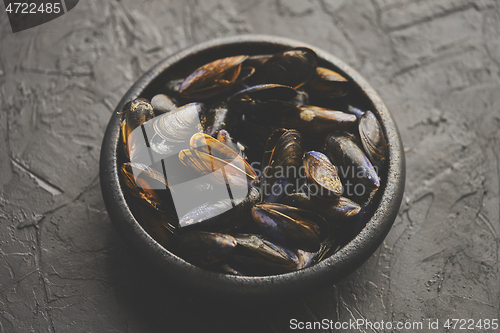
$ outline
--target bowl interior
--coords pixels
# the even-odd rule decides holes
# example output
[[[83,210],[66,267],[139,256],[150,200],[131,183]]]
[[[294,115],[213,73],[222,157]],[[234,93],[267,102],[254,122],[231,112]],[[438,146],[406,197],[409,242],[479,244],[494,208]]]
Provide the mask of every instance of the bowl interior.
[[[275,295],[288,295],[292,292],[305,291],[340,281],[358,267],[373,253],[383,240],[393,223],[399,209],[404,189],[404,157],[401,142],[395,123],[380,98],[364,79],[354,70],[335,57],[315,47],[296,41],[268,36],[239,36],[210,41],[182,51],[164,60],[143,75],[123,97],[112,117],[106,131],[101,152],[100,168],[101,184],[104,199],[110,217],[119,231],[134,247],[164,271],[166,275],[176,281],[194,288],[193,290],[221,295],[242,295],[260,298]],[[374,112],[382,125],[388,144],[388,167],[385,173],[381,175],[384,180],[374,200],[374,208],[367,217],[367,223],[348,244],[328,258],[311,267],[290,273],[268,276],[233,276],[211,272],[192,265],[165,249],[149,236],[135,219],[121,187],[118,175],[118,167],[124,158],[119,149],[121,110],[126,102],[138,97],[150,99],[155,95],[165,91],[165,85],[172,80],[183,78],[201,65],[223,57],[245,54],[250,55],[274,53],[297,46],[311,47],[318,55],[318,65],[332,69],[353,81],[358,95],[357,106]]]

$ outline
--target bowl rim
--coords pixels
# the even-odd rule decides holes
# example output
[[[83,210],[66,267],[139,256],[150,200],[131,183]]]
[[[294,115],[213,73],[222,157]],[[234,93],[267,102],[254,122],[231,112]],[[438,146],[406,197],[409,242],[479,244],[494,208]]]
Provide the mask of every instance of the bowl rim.
[[[318,289],[328,284],[332,285],[343,279],[364,263],[380,245],[393,225],[399,210],[403,196],[405,183],[405,158],[401,138],[394,120],[380,97],[364,78],[354,69],[333,55],[315,46],[288,38],[266,35],[239,35],[219,38],[191,46],[165,58],[140,77],[125,94],[114,111],[108,124],[102,143],[100,159],[100,179],[102,195],[110,218],[123,237],[142,254],[150,259],[163,269],[168,277],[196,291],[215,293],[222,296],[229,295],[255,296],[261,298],[280,295],[299,294],[307,290]],[[388,165],[386,185],[380,198],[379,204],[364,228],[346,245],[328,258],[308,268],[284,274],[261,276],[236,276],[208,271],[190,264],[164,248],[147,234],[134,217],[126,202],[120,187],[116,154],[120,135],[120,113],[125,103],[140,96],[148,85],[160,74],[186,56],[205,52],[223,45],[234,47],[247,43],[268,43],[283,47],[308,47],[314,50],[319,58],[338,68],[360,87],[371,101],[385,131],[388,147]]]

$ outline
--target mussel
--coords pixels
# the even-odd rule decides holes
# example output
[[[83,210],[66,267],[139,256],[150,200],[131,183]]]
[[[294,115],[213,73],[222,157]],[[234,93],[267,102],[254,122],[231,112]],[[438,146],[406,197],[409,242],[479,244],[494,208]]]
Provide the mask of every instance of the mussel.
[[[360,119],[365,112],[362,110],[358,108],[351,105],[348,105],[346,112],[351,114],[355,115],[358,120]]]
[[[288,109],[283,114],[281,120],[282,125],[287,128],[295,129],[303,134],[308,134],[316,136],[324,136],[335,131],[347,131],[353,128],[357,121],[356,117],[353,115],[339,111],[308,105],[302,106],[295,106]]]
[[[212,232],[194,231],[181,236],[179,244],[179,254],[188,261],[192,263],[203,267],[212,265],[221,262],[227,258],[231,252],[235,249],[237,242],[235,238],[226,234]]]
[[[163,174],[143,164],[127,162],[122,165],[120,170],[122,175],[122,179],[127,187],[129,192],[149,205],[153,208],[162,211],[163,203],[155,189],[168,189],[168,183]]]
[[[167,112],[173,111],[174,110],[178,108],[177,104],[168,96],[164,94],[156,94],[151,100],[151,104],[153,108],[154,112],[156,116],[159,116]]]
[[[240,113],[244,113],[247,118],[261,121],[262,117],[271,118],[279,120],[283,111],[289,106],[294,105],[291,103],[287,103],[297,96],[297,91],[291,87],[278,84],[262,84],[247,88],[238,92],[229,98],[229,105],[230,109]]]
[[[294,181],[300,177],[299,170],[301,165],[304,152],[302,145],[302,139],[300,133],[294,130],[287,130],[282,128],[273,131],[266,144],[266,148],[263,156],[261,180],[261,190],[262,200],[272,193],[272,187],[279,178],[285,178]]]
[[[300,87],[308,81],[313,76],[316,71],[317,65],[317,56],[315,52],[308,48],[301,47],[288,50],[275,54],[264,63],[261,70],[264,74],[264,82],[269,83],[273,83],[287,85],[296,89]]]
[[[241,265],[248,270],[262,274],[274,273],[275,274],[295,270],[299,264],[299,259],[296,254],[292,251],[267,239],[263,236],[251,234],[240,234],[235,236],[237,243],[236,249],[231,253],[231,257],[236,261],[236,266]]]
[[[366,153],[372,164],[380,168],[383,168],[385,164],[387,147],[386,141],[381,127],[377,119],[373,113],[367,110],[359,120],[359,131],[361,142]]]
[[[240,73],[242,68],[241,64],[249,57],[244,55],[239,55],[215,60],[198,68],[185,79],[180,86],[179,91],[182,98],[189,99],[204,99],[210,97],[227,89],[236,83],[242,81],[253,73],[253,70],[246,72],[244,77],[240,77]]]
[[[279,203],[307,210],[314,211],[325,218],[330,223],[342,223],[346,221],[350,218],[358,214],[361,210],[361,206],[355,202],[343,196],[331,197],[328,198],[310,195],[309,193],[299,192],[301,193],[294,193],[283,198]]]
[[[264,234],[283,244],[310,252],[314,252],[320,249],[321,242],[325,240],[329,234],[329,228],[324,218],[315,213],[301,209],[277,203],[261,203],[252,208],[252,217]]]
[[[126,154],[129,158],[137,148],[134,146],[137,139],[134,139],[135,135],[130,136],[137,127],[141,132],[141,134],[138,138],[142,141],[142,129],[139,127],[154,117],[153,108],[147,99],[142,98],[138,98],[127,103],[124,107],[123,111],[125,116],[121,126],[122,141],[126,150]]]
[[[205,134],[200,133],[193,135],[190,141],[191,148],[183,150],[179,152],[179,158],[182,163],[188,167],[196,171],[201,175],[209,175],[215,182],[224,184],[228,186],[250,187],[257,183],[258,179],[256,174],[252,167],[236,152],[216,139]]]
[[[209,201],[202,205],[195,208],[187,213],[179,219],[179,224],[180,228],[187,228],[195,226],[201,230],[214,230],[215,227],[219,230],[229,230],[237,228],[246,222],[250,217],[250,209],[258,202],[259,196],[259,191],[257,187],[253,187],[248,190],[246,197],[230,197],[229,195],[224,199],[216,201]]]
[[[343,192],[342,184],[337,172],[337,168],[331,163],[327,156],[322,153],[314,151],[310,151],[305,154],[304,159],[304,167],[308,182],[313,189],[310,189],[311,193],[314,189],[315,194],[327,196],[331,195],[340,196]]]
[[[376,171],[371,163],[362,150],[354,140],[352,136],[345,134],[332,134],[327,138],[324,149],[325,153],[332,162],[340,168],[340,175],[348,179],[356,180],[368,188],[375,189],[380,186],[380,180]]]
[[[348,90],[348,80],[341,75],[334,71],[327,68],[321,67],[317,67],[315,75],[311,79],[308,83],[314,92],[321,96],[331,98],[341,97],[347,94]]]
[[[156,118],[152,122],[153,131],[145,131],[149,140],[149,145],[152,150],[163,158],[170,155],[177,154],[182,149],[186,147],[192,135],[202,131],[202,125],[205,121],[204,110],[203,104],[199,103],[190,103]]]

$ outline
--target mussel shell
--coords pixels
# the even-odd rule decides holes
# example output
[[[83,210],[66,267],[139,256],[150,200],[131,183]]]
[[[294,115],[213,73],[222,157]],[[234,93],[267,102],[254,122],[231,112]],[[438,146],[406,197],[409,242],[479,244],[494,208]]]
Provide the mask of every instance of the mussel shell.
[[[181,257],[195,265],[203,266],[209,266],[224,261],[234,249],[236,247],[237,243],[236,239],[230,235],[212,232],[194,231],[183,235],[180,239],[178,252]]]
[[[283,109],[293,104],[288,102],[295,98],[298,95],[296,90],[288,86],[276,84],[262,84],[247,88],[238,92],[229,98],[229,102],[228,105],[231,110],[241,113],[258,121],[262,121],[262,117],[268,118],[271,116],[278,120],[279,120]]]
[[[271,54],[265,54],[261,55],[254,55],[250,56],[243,62],[242,66],[247,67],[251,67],[257,69],[257,70],[267,62],[273,55]]]
[[[348,219],[358,214],[361,210],[361,206],[355,202],[345,197],[341,196],[328,198],[324,198],[316,196],[312,196],[305,193],[294,193],[284,198],[279,202],[287,205],[307,210],[314,211],[325,218],[330,223],[343,223]]]
[[[195,149],[184,149],[179,154],[179,159],[183,164],[196,171],[201,175],[208,175],[212,181],[232,187],[243,187],[252,186],[258,182],[258,179],[255,173],[251,167],[243,158],[239,157],[229,162],[225,160]]]
[[[163,211],[163,202],[155,189],[168,189],[168,184],[163,175],[149,167],[138,163],[125,162],[120,169],[121,174],[121,178],[125,184],[129,193],[140,199],[144,203],[157,210]]]
[[[327,68],[321,67],[317,67],[316,72],[308,83],[314,93],[318,94],[324,97],[333,98],[345,96],[348,92],[348,80],[336,72]]]
[[[155,116],[159,116],[167,112],[169,112],[174,110],[178,108],[177,104],[168,96],[164,94],[156,94],[151,100],[151,104],[154,110]]]
[[[270,101],[289,101],[297,96],[297,91],[293,88],[289,86],[277,84],[260,84],[242,90],[236,93],[228,99],[234,103],[238,102],[253,101],[257,101],[262,103]]]
[[[375,165],[382,169],[385,164],[387,152],[387,145],[383,131],[377,119],[373,113],[367,110],[359,120],[359,133],[364,150],[373,165]]]
[[[126,104],[123,109],[123,113],[125,114],[121,127],[122,141],[124,145],[127,156],[130,156],[134,140],[131,136],[134,130],[142,125],[148,121],[154,118],[153,108],[149,102],[149,101],[143,98],[138,98],[131,101]]]
[[[202,103],[190,103],[170,112],[164,114],[152,120],[153,124],[153,133],[146,132],[149,141],[149,145],[155,153],[166,156],[177,154],[182,149],[187,147],[187,143],[194,133],[202,132],[202,126],[205,122],[204,107]]]
[[[179,89],[181,97],[187,99],[202,99],[210,97],[231,87],[236,82],[241,70],[241,64],[249,57],[244,55],[239,55],[215,60],[200,67],[188,76],[182,83]]]
[[[298,249],[297,251],[297,255],[299,262],[296,268],[301,269],[309,267],[315,263],[316,261],[317,253],[315,252],[309,252]]]
[[[356,116],[357,119],[359,120],[365,112],[365,111],[362,110],[351,105],[348,105],[347,109],[346,113],[347,112]]]
[[[266,274],[270,272],[276,274],[282,272],[288,272],[296,269],[299,262],[297,255],[293,251],[271,241],[260,235],[246,234],[240,234],[235,236],[237,243],[237,247],[230,255],[237,263],[241,264],[243,270],[247,273],[255,275]]]
[[[380,179],[375,169],[363,151],[355,142],[351,136],[344,134],[332,134],[327,138],[324,149],[325,153],[332,162],[340,168],[339,173],[341,176],[346,175],[346,177],[358,181],[362,184],[371,189],[377,189],[380,185]]]
[[[326,196],[331,195],[340,196],[343,192],[342,184],[337,172],[337,168],[331,163],[327,156],[322,153],[314,151],[310,151],[305,154],[303,161],[306,175],[310,186],[315,187],[316,193]]]
[[[287,85],[296,89],[301,86],[311,78],[315,74],[317,66],[317,56],[315,52],[308,48],[300,47],[275,54],[268,60],[267,60],[261,70],[265,73],[265,76],[264,82]]]
[[[124,107],[123,111],[125,114],[125,133],[122,133],[127,137],[136,128],[154,117],[153,107],[146,98],[138,98],[127,103]]]
[[[218,140],[207,134],[203,133],[196,133],[191,137],[190,142],[190,147],[192,148],[206,153],[229,162],[231,162],[242,157],[231,147],[235,147],[233,145],[229,145]],[[248,165],[249,172],[253,174],[253,169]]]
[[[204,106],[200,103],[190,103],[179,108],[169,113],[163,115],[154,120],[153,126],[156,133],[158,135],[162,138],[172,143],[185,142],[189,140],[193,134],[202,131],[201,123],[204,122],[204,117],[203,112]]]
[[[139,163],[127,162],[123,164],[122,168],[127,171],[127,173],[133,172],[134,177],[137,178],[141,177],[142,178],[147,179],[151,189],[165,189],[169,187],[167,179],[163,173],[149,166]],[[153,185],[153,180],[157,182],[160,185]]]
[[[329,234],[329,228],[324,218],[315,213],[301,209],[276,203],[261,203],[252,208],[252,215],[253,219],[261,229],[263,233],[274,239],[280,243],[285,244],[293,248],[296,248],[311,252],[319,251],[322,240],[323,242]]]
[[[262,200],[271,193],[270,190],[277,179],[282,177],[289,178],[292,182],[299,176],[299,170],[302,164],[302,160],[304,152],[302,145],[302,139],[300,133],[295,130],[288,130],[281,128],[272,132],[266,144],[262,165],[261,184]]]
[[[185,165],[203,175],[211,175],[213,179],[219,183],[236,186],[251,186],[258,182],[257,175],[251,166],[238,153],[214,138],[202,133],[197,133],[191,138],[190,143],[191,148],[183,150],[179,153],[179,160]]]
[[[180,228],[196,228],[200,230],[230,230],[238,227],[248,220],[251,208],[258,202],[260,195],[259,190],[255,187],[250,188],[246,197],[242,198],[240,197],[228,198],[216,201],[210,201],[188,212],[178,220]]]
[[[340,111],[332,110],[316,106],[305,105],[303,106],[290,108],[283,114],[281,123],[284,127],[296,129],[302,134],[321,135],[326,135],[335,131],[346,131],[352,129],[357,122],[357,118],[353,115],[345,113]]]

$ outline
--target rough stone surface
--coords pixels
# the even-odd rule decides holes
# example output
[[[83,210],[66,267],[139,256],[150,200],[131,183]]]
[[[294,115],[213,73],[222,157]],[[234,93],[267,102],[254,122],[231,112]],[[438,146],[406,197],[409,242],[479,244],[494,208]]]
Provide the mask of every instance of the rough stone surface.
[[[301,0],[107,1],[87,0],[57,20],[13,35],[1,4],[0,23],[0,332],[184,332],[203,331],[226,332],[288,332],[290,318],[301,321],[365,319],[372,321],[423,321],[425,330],[429,318],[439,318],[442,325],[447,318],[491,319],[500,317],[499,237],[500,225],[500,4],[495,1],[338,0]],[[407,160],[407,183],[404,203],[392,230],[376,254],[347,279],[316,294],[282,304],[245,305],[192,299],[174,286],[168,286],[116,234],[103,205],[98,180],[98,156],[104,130],[115,105],[130,86],[148,68],[171,53],[206,39],[242,33],[264,33],[294,38],[321,47],[352,65],[375,87],[391,111],[402,134]]]

